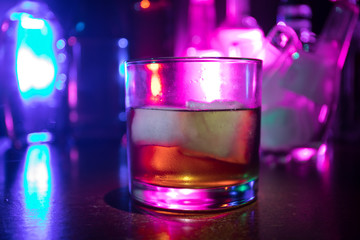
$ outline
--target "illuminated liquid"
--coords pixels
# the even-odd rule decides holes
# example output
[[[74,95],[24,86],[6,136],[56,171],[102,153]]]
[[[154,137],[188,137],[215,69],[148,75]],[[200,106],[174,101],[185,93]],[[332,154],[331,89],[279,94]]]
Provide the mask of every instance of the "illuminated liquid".
[[[198,189],[203,188],[224,187],[246,183],[257,179],[259,159],[260,109],[215,110],[197,111],[162,109],[141,109],[129,109],[129,134],[130,166],[132,181],[165,187]],[[157,131],[169,131],[169,136],[165,133],[155,136]],[[140,131],[153,131],[148,134]],[[157,122],[166,119],[163,123]],[[135,127],[140,129],[133,129]]]

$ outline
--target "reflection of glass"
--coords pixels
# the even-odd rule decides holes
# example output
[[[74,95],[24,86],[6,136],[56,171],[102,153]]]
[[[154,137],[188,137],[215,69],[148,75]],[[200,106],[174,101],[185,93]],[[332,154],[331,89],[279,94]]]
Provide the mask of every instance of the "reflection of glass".
[[[1,25],[1,49],[3,53],[1,56],[1,73],[5,90],[5,107],[6,123],[8,134],[14,141],[14,145],[18,147],[26,143],[37,142],[47,142],[53,140],[55,133],[63,129],[66,117],[64,110],[67,81],[66,68],[67,59],[66,48],[66,42],[62,37],[61,28],[54,15],[48,8],[46,4],[36,1],[22,1],[7,12],[7,16]],[[33,134],[31,137],[27,134]]]
[[[51,207],[51,200],[52,178],[50,163],[51,161],[50,149],[48,145],[44,144],[33,145],[28,148],[26,154],[24,173],[23,177],[24,199],[25,206],[24,215],[25,224],[32,227],[32,234],[37,239],[45,239],[49,238],[50,231],[48,228],[50,220],[49,218],[49,214]]]
[[[131,194],[136,200],[155,207],[178,210],[209,210],[237,206],[253,200],[256,196],[258,172],[258,152],[261,96],[260,92],[261,60],[230,58],[166,58],[164,59],[154,59],[127,62],[126,100],[128,119],[129,161],[131,181]]]
[[[142,228],[135,228],[131,231],[135,234],[135,238],[146,238],[161,239],[174,239],[172,240],[182,239],[257,239],[257,225],[256,218],[257,210],[252,205],[247,208],[243,208],[232,211],[210,214],[212,213],[202,214],[170,214],[167,212],[161,212],[143,208],[140,209],[146,219]]]

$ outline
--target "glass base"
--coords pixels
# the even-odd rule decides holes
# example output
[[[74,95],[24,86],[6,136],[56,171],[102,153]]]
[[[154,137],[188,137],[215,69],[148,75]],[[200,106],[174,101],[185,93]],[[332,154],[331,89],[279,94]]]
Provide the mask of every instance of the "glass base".
[[[239,206],[255,200],[257,191],[258,179],[241,184],[224,187],[210,188],[198,188],[194,189],[190,188],[174,188],[152,185],[137,181],[133,181],[130,191],[133,199],[147,206],[174,211],[202,211],[223,210]]]

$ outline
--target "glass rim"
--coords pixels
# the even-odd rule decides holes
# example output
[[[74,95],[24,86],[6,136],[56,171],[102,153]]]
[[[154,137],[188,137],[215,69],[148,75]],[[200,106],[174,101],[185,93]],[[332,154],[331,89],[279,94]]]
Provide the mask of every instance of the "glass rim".
[[[157,57],[155,58],[148,58],[138,59],[128,60],[124,62],[128,65],[146,64],[157,63],[178,62],[220,62],[239,63],[244,63],[249,62],[258,63],[262,64],[263,60],[255,58],[233,57]]]

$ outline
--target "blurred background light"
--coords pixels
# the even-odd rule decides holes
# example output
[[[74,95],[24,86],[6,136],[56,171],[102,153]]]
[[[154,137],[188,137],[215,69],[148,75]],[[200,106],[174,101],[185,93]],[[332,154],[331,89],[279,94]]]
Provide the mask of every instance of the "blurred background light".
[[[19,25],[17,29],[16,40],[16,74],[20,92],[22,98],[26,100],[34,98],[44,98],[48,97],[53,93],[55,80],[58,70],[55,53],[53,45],[54,33],[50,24],[45,20],[34,18],[28,14],[22,14],[20,18]]]
[[[29,143],[33,143],[48,142],[52,140],[52,136],[51,133],[47,132],[38,132],[36,133],[31,133],[27,135],[27,142]]]
[[[75,27],[77,32],[81,32],[84,31],[85,27],[85,23],[83,22],[78,22]]]

